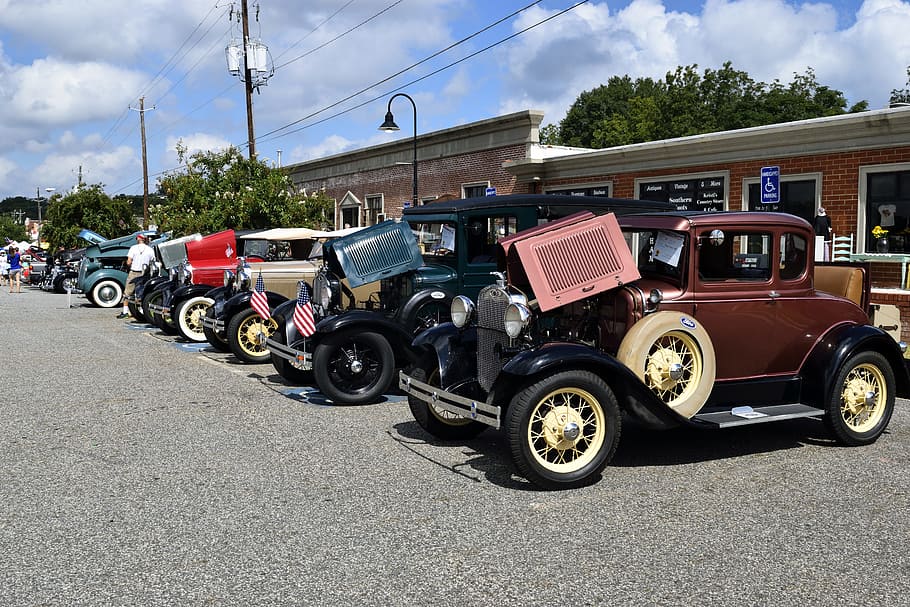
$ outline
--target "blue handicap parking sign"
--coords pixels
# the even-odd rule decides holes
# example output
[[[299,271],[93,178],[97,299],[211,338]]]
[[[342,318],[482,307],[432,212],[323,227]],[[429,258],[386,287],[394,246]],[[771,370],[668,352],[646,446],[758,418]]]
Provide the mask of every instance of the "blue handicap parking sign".
[[[761,199],[761,204],[776,204],[780,202],[780,170],[778,166],[761,167],[761,179],[760,183]]]

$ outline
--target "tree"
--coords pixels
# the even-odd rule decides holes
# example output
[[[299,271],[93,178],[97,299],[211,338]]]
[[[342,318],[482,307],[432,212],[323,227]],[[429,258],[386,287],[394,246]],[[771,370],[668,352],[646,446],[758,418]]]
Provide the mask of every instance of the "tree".
[[[180,145],[177,154],[184,167],[159,178],[158,191],[165,199],[149,211],[161,230],[173,231],[174,235],[184,235],[199,232],[205,234],[227,229],[260,229],[278,227],[328,227],[332,225],[334,203],[322,193],[310,196],[295,191],[287,175],[279,169],[271,168],[261,161],[248,159],[235,146],[222,151],[198,152],[188,157],[186,148]]]
[[[114,238],[129,234],[139,229],[129,204],[125,199],[112,200],[104,191],[101,183],[83,187],[62,197],[58,194],[52,197],[42,229],[42,238],[48,242],[52,250],[58,247],[73,248],[81,245],[77,235],[82,228],[90,229],[108,238]]]
[[[909,65],[906,72],[907,76],[907,86],[903,89],[893,89],[890,96],[889,105],[893,107],[897,104],[910,104],[910,67]]]
[[[847,102],[842,92],[818,83],[814,71],[809,67],[804,75],[795,74],[788,86],[776,81],[769,85],[755,81],[745,72],[736,70],[727,61],[719,70],[707,69],[700,75],[696,65],[684,66],[667,73],[663,80],[654,81],[648,78],[632,79],[628,76],[610,78],[607,84],[581,93],[560,124],[556,143],[595,148],[615,146],[841,114],[846,113]],[[862,101],[850,107],[849,112],[865,111],[869,103]]]
[[[4,215],[0,215],[0,246],[7,241],[1,239],[3,237],[17,242],[25,240],[27,236],[25,228],[23,224],[16,223],[10,216]]]

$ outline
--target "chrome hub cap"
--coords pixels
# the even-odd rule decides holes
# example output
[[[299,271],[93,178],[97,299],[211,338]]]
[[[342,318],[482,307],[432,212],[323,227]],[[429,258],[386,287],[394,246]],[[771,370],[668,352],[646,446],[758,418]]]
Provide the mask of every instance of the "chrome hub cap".
[[[556,449],[563,450],[570,448],[578,439],[582,432],[584,421],[575,409],[567,406],[559,406],[551,409],[544,419],[544,437],[549,446]]]

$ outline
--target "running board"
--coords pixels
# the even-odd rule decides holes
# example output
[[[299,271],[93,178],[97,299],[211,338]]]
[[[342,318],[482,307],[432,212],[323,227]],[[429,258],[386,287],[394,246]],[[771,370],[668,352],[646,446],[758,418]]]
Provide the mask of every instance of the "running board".
[[[797,403],[770,406],[756,407],[743,406],[724,411],[717,411],[695,415],[693,421],[700,422],[718,428],[725,428],[737,426],[770,422],[809,417],[819,417],[825,414],[824,410]]]

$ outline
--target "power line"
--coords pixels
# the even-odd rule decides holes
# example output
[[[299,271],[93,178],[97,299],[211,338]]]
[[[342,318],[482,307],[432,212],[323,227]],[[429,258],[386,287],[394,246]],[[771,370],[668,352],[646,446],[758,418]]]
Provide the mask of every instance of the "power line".
[[[468,41],[509,19],[540,3],[543,0],[537,0],[525,6],[444,48],[407,67],[352,94],[332,104],[288,124],[273,130],[261,136],[264,141],[270,141],[279,137],[266,138],[297,124],[331,109],[399,76]],[[506,41],[516,36],[588,1],[585,0],[528,28],[510,36],[467,57],[449,65],[409,84],[395,89],[396,90],[420,81],[439,72]],[[337,116],[376,100],[372,99],[333,116]],[[280,136],[296,132],[303,129],[297,129]],[[320,121],[314,124],[324,122]]]
[[[285,54],[298,45],[332,19],[354,2],[356,0],[349,0],[349,1],[320,23],[311,30],[302,38],[292,44],[281,53],[275,57],[276,60],[281,58]]]

